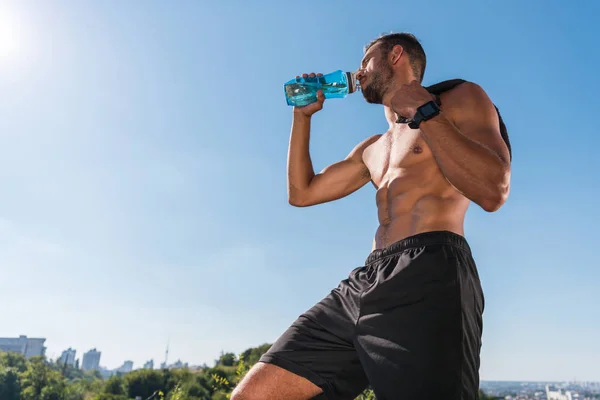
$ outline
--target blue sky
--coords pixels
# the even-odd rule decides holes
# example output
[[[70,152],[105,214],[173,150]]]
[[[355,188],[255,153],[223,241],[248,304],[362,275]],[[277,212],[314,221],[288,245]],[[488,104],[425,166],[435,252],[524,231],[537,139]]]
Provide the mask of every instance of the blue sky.
[[[299,73],[357,69],[365,43],[385,32],[410,31],[420,38],[429,56],[425,84],[458,77],[480,83],[499,107],[508,126],[514,151],[512,193],[504,208],[491,215],[472,205],[467,215],[466,232],[477,261],[486,296],[481,379],[550,380],[599,380],[600,324],[599,269],[597,251],[600,141],[595,116],[600,85],[595,67],[600,61],[597,48],[599,3],[581,0],[575,8],[559,1],[447,2],[443,1],[350,3],[339,2],[144,1],[12,1],[0,2],[0,180],[0,304],[4,304],[0,325],[0,336],[46,336],[49,356],[73,346],[81,353],[96,346],[103,353],[101,364],[113,369],[129,358],[138,367],[149,358],[161,363],[167,341],[171,343],[170,361],[211,364],[221,350],[237,352],[273,340],[300,314],[324,296],[367,257],[377,224],[373,188],[368,186],[346,199],[312,208],[296,209],[287,204],[285,165],[292,110],[284,102],[282,84]],[[357,142],[388,127],[381,106],[369,105],[358,95],[326,102],[324,110],[315,116],[311,146],[315,170],[344,157]]]

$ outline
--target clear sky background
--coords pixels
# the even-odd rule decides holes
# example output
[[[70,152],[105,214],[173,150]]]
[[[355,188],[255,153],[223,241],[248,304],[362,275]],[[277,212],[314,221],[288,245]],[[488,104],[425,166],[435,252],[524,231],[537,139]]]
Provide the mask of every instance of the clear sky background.
[[[131,359],[137,368],[150,358],[160,363],[170,339],[170,360],[211,365],[222,350],[237,352],[275,339],[298,315],[318,301],[368,255],[377,224],[372,186],[338,202],[305,209],[289,207],[286,196],[286,157],[292,109],[284,101],[282,84],[299,73],[357,69],[364,45],[382,33],[404,31],[416,34],[429,54],[424,85],[459,77],[482,84],[500,109],[507,124],[514,151],[512,194],[504,207],[491,215],[472,205],[466,219],[466,233],[476,257],[486,297],[481,375],[483,380],[600,380],[600,268],[598,254],[600,135],[598,129],[599,2],[579,0],[570,5],[563,1],[375,1],[371,2],[183,1],[0,0],[0,336],[45,337],[51,357],[72,346],[81,354],[94,347],[102,352],[101,364],[112,369]],[[324,110],[313,118],[312,154],[316,170],[345,156],[359,140],[387,128],[381,106],[369,105],[358,95],[327,101]]]

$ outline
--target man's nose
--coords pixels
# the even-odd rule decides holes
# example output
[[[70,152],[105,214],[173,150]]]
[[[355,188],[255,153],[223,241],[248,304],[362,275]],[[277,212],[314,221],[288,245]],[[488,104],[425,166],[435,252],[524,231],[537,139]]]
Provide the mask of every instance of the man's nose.
[[[356,77],[359,81],[360,80],[365,77],[366,71],[364,69],[360,68],[356,71]]]

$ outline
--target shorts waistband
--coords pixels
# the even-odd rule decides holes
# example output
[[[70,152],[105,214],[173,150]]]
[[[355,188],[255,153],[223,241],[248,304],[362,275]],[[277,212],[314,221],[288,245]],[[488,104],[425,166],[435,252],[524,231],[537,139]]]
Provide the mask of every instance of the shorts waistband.
[[[456,246],[471,254],[471,250],[465,237],[449,231],[432,231],[417,234],[395,242],[384,248],[373,250],[366,259],[365,264],[368,265],[376,261],[386,257],[401,253],[408,249],[437,244]]]

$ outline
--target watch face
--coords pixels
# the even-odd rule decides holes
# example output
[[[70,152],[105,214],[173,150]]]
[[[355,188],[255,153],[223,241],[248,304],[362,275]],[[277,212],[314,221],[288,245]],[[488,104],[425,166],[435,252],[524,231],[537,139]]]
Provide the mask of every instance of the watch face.
[[[423,112],[426,116],[436,112],[436,108],[434,107],[432,103],[427,103],[423,108],[422,110]]]
[[[425,104],[420,108],[420,112],[423,118],[423,119],[427,120],[434,117],[435,116],[439,113],[439,107],[434,102],[430,102]]]

